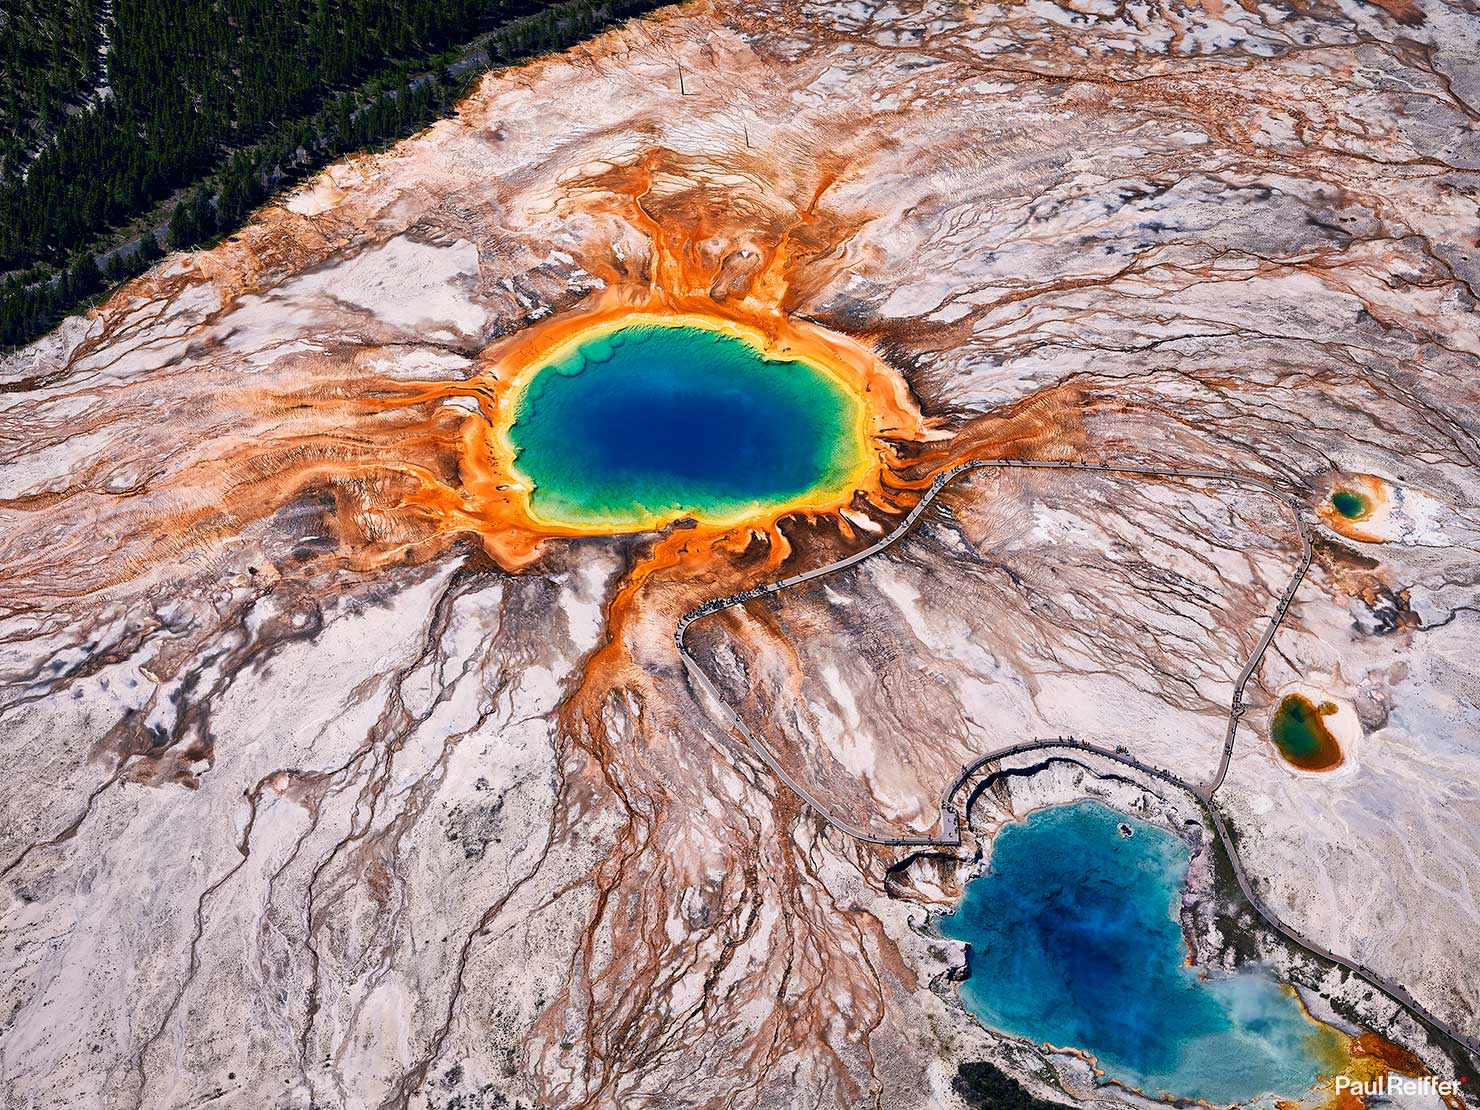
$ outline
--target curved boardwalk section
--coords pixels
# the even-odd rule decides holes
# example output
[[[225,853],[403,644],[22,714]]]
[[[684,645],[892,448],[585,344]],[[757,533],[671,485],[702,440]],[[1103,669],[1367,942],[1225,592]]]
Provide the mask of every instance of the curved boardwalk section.
[[[866,549],[837,562],[702,606],[682,618],[676,635],[698,683],[711,689],[764,760],[839,828],[885,842],[950,840],[952,782],[987,746],[1026,735],[1091,734],[1194,781],[1216,783],[1223,775],[1246,685],[1304,571],[1311,549],[1290,502],[1257,480],[1211,471],[1005,460],[967,463],[940,474],[899,526]]]

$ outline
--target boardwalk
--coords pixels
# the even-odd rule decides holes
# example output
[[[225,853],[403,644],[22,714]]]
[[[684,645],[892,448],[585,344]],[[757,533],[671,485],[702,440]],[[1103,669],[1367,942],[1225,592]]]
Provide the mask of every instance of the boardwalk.
[[[675,630],[675,644],[691,676],[716,701],[729,722],[776,775],[833,827],[856,839],[876,844],[909,847],[956,847],[960,845],[959,820],[953,797],[983,760],[970,764],[945,788],[940,805],[939,834],[932,837],[896,837],[877,835],[844,822],[781,767],[717,690],[710,679],[686,649],[687,629],[696,621],[728,608],[842,571],[890,548],[906,535],[945,487],[969,472],[986,469],[1071,470],[1225,483],[1261,491],[1277,499],[1288,511],[1301,545],[1301,557],[1257,644],[1234,683],[1220,765],[1213,779],[1200,789],[1209,799],[1225,779],[1234,748],[1238,721],[1244,711],[1243,692],[1286,615],[1313,556],[1310,532],[1297,504],[1291,498],[1261,479],[1226,471],[1143,466],[1128,464],[1007,459],[968,461],[940,473],[899,525],[873,544],[843,559],[732,595],[706,602],[681,616]]]

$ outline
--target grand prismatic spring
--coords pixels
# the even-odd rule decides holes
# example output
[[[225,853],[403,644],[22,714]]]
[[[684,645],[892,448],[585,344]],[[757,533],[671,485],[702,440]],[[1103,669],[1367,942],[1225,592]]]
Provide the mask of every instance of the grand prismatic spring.
[[[736,523],[794,503],[846,502],[870,462],[862,405],[843,382],[802,359],[772,359],[743,336],[714,327],[665,323],[659,319],[580,337],[531,376],[513,402],[516,415],[507,432],[518,472],[530,482],[532,514],[542,519],[617,530],[657,526],[687,514],[709,525]]]

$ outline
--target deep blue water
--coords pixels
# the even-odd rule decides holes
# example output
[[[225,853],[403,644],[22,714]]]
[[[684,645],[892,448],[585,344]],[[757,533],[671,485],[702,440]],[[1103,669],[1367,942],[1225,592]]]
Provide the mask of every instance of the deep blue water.
[[[535,376],[522,395],[510,433],[519,470],[534,483],[533,506],[539,515],[569,522],[629,522],[691,514],[705,519],[730,518],[756,506],[780,503],[844,485],[860,461],[859,404],[837,381],[804,362],[771,359],[740,338],[706,328],[648,325],[625,328],[585,342]]]
[[[1184,843],[1170,832],[1119,814],[1098,803],[1086,802],[1039,811],[997,835],[988,873],[970,882],[957,914],[939,920],[942,934],[968,943],[968,980],[960,987],[964,1003],[989,1027],[1060,1047],[1074,1047],[1092,1054],[1109,1077],[1151,1093],[1198,1098],[1223,1106],[1265,1094],[1294,1098],[1307,1091],[1338,1051],[1338,1037],[1307,1018],[1296,1001],[1271,978],[1252,971],[1221,979],[1202,979],[1187,963],[1189,954],[1176,916],[1190,856]],[[1120,833],[1122,823],[1134,831],[1129,838]]]

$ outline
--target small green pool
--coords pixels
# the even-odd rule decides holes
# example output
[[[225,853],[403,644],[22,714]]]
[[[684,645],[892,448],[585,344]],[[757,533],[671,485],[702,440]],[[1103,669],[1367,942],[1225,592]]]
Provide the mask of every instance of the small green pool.
[[[1300,694],[1291,694],[1283,698],[1274,716],[1271,728],[1271,738],[1283,757],[1293,766],[1306,770],[1328,770],[1343,762],[1343,754],[1337,741],[1325,725],[1322,717],[1336,713],[1335,703],[1323,702],[1319,706]]]
[[[731,332],[697,326],[641,323],[597,334],[568,348],[535,373],[517,399],[514,419],[508,433],[517,472],[531,484],[531,511],[547,521],[586,527],[647,528],[685,517],[721,526],[792,504],[820,504],[846,497],[862,476],[868,460],[862,401],[835,376],[801,359],[776,358]]]
[[[1371,513],[1371,503],[1368,497],[1358,492],[1348,489],[1337,489],[1331,496],[1331,502],[1333,506],[1343,517],[1353,520],[1363,519]]]

